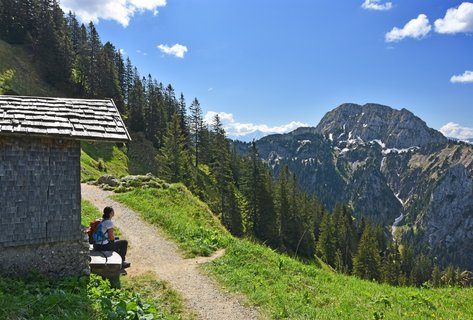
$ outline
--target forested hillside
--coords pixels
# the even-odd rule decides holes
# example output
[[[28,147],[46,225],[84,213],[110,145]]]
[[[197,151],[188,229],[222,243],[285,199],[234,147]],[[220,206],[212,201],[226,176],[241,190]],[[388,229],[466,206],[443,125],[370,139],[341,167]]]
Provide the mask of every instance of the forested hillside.
[[[322,205],[318,198],[326,195],[300,192],[295,174],[286,166],[281,167],[277,176],[273,176],[267,164],[262,161],[256,143],[251,144],[247,154],[243,156],[230,145],[218,115],[209,126],[203,120],[202,108],[196,97],[188,104],[183,94],[176,95],[172,85],[164,85],[150,75],[143,77],[129,59],[124,57],[111,42],[102,43],[93,22],[81,25],[73,13],[64,13],[55,0],[30,0],[26,1],[2,0],[0,4],[0,38],[9,43],[11,52],[23,52],[16,57],[26,56],[25,61],[8,63],[6,59],[1,72],[12,69],[14,74],[7,92],[14,94],[44,94],[91,98],[113,98],[131,132],[134,142],[126,146],[114,146],[109,149],[87,145],[83,146],[83,179],[107,173],[122,174],[150,171],[169,182],[182,182],[196,195],[206,202],[219,217],[223,225],[235,236],[246,237],[265,243],[277,250],[298,256],[313,264],[316,255],[336,271],[395,284],[409,284],[420,285],[429,280],[434,273],[440,278],[441,272],[429,256],[416,254],[408,244],[393,243],[389,231],[358,215],[346,204],[334,202],[332,212]],[[20,66],[28,66],[27,59],[34,62],[30,66],[50,89],[27,92],[22,86]],[[453,267],[446,270],[444,280],[435,280],[435,285],[459,283],[467,277]]]

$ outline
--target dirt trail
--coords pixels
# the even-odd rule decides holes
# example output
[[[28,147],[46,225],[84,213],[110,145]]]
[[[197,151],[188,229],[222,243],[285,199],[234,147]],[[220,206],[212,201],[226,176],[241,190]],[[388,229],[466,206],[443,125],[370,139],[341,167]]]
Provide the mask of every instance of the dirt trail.
[[[121,231],[124,239],[128,239],[132,243],[126,258],[133,265],[127,270],[130,277],[147,271],[152,271],[162,280],[169,282],[172,287],[182,295],[188,308],[196,313],[200,319],[230,320],[237,319],[247,320],[252,319],[257,319],[258,315],[256,310],[242,305],[236,296],[222,292],[217,285],[199,270],[198,265],[209,261],[223,255],[223,250],[217,252],[211,257],[201,257],[194,259],[184,259],[175,243],[168,240],[159,229],[143,221],[136,212],[111,199],[112,192],[104,191],[96,186],[81,184],[82,198],[88,200],[101,210],[106,206],[112,206],[116,211],[115,224]]]

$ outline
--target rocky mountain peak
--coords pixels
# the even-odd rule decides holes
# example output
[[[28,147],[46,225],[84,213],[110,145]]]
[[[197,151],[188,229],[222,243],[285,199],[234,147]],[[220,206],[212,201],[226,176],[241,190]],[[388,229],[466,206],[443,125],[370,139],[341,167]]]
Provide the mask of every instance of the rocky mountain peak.
[[[374,141],[378,141],[387,148],[408,149],[406,148],[420,147],[433,142],[439,143],[448,141],[440,132],[428,127],[425,122],[406,109],[397,110],[388,106],[372,103],[361,105],[349,103],[345,103],[325,115],[314,131],[327,137],[336,143],[343,141],[357,140],[365,142]]]

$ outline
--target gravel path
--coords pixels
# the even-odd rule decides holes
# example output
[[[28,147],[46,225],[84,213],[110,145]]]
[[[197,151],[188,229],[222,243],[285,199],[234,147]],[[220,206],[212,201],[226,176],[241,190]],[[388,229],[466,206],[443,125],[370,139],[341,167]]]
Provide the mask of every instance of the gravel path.
[[[131,244],[126,258],[131,264],[131,268],[127,269],[129,275],[133,276],[148,271],[156,273],[159,278],[168,282],[177,291],[182,295],[188,308],[196,313],[200,319],[231,320],[241,320],[257,319],[257,313],[255,309],[243,306],[235,296],[222,292],[217,285],[199,270],[198,265],[219,257],[225,254],[223,250],[217,252],[211,257],[201,257],[194,259],[183,259],[176,244],[167,239],[159,229],[145,222],[132,210],[110,198],[113,192],[104,191],[94,185],[81,184],[82,198],[88,200],[101,210],[106,206],[111,206],[115,209],[116,215],[114,219],[115,225],[121,230],[124,239],[128,239]]]

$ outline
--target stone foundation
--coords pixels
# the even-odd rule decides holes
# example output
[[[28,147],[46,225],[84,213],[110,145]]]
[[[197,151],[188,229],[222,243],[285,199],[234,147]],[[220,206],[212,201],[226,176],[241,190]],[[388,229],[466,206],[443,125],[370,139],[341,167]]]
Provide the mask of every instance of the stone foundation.
[[[0,252],[0,274],[8,276],[22,276],[27,274],[31,271],[37,271],[49,277],[56,278],[60,278],[68,276],[74,276],[90,273],[89,264],[89,243],[82,241],[71,241],[56,243],[51,243],[40,245],[35,245],[21,246],[2,248]]]

